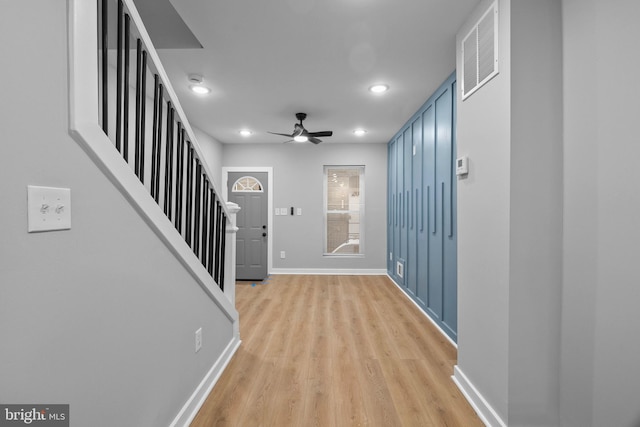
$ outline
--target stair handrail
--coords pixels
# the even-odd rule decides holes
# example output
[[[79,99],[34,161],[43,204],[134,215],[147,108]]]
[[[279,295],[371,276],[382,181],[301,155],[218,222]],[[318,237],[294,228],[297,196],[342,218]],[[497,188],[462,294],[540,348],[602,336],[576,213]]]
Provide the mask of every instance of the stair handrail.
[[[216,198],[215,213],[221,221],[218,227],[207,225],[220,234],[214,238],[221,239],[224,250],[219,268],[223,271],[221,283],[217,283],[213,276],[220,278],[219,272],[212,276],[210,266],[184,238],[182,233],[164,212],[157,197],[153,197],[142,179],[138,176],[137,161],[134,172],[119,149],[114,149],[114,145],[105,131],[108,126],[102,126],[98,54],[99,39],[98,32],[100,13],[98,2],[83,0],[69,0],[69,84],[70,132],[73,137],[141,215],[145,221],[188,270],[205,291],[223,310],[229,318],[237,320],[237,312],[234,307],[235,291],[235,250],[235,215],[238,207],[224,201],[208,164],[202,160],[205,156],[190,125],[139,14],[132,0],[118,0],[127,14],[139,37],[139,44],[146,52],[148,64],[161,81],[174,113],[181,124],[182,131],[190,145],[198,167],[205,178],[202,183],[206,184]],[[234,241],[225,245],[227,236]],[[213,208],[210,213],[215,217]]]

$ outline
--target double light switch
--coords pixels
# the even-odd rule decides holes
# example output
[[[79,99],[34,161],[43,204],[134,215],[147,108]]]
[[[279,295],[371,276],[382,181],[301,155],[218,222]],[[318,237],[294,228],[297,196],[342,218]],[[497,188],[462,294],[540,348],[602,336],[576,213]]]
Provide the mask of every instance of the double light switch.
[[[35,186],[28,186],[28,232],[34,232],[71,229],[71,224],[70,188],[58,188]]]

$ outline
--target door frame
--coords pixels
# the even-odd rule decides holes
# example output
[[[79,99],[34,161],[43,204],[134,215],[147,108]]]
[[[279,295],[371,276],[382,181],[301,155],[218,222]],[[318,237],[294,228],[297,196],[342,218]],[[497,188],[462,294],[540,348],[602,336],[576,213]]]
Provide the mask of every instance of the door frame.
[[[235,166],[233,167],[222,167],[222,186],[224,193],[225,200],[229,201],[228,186],[228,176],[229,172],[246,172],[250,173],[259,172],[267,172],[267,178],[268,190],[267,199],[267,231],[268,235],[267,256],[267,275],[271,274],[273,267],[273,202],[274,198],[273,175],[273,167],[259,167],[253,166],[241,167]]]

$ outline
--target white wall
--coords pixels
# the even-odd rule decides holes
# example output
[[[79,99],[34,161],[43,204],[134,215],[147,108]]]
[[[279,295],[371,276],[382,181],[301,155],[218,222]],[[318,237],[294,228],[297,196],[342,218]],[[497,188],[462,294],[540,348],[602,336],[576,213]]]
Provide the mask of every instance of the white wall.
[[[69,403],[72,425],[102,426],[156,426],[169,424],[232,338],[232,324],[136,212],[69,135],[67,3],[37,0],[27,2],[4,2],[0,16],[0,55],[7,61],[0,71],[2,102],[0,117],[3,139],[0,150],[0,190],[5,208],[0,211],[0,374],[0,403]],[[72,230],[27,234],[26,188],[28,184],[71,188]],[[194,331],[203,326],[203,350],[194,353]]]
[[[277,269],[335,269],[386,270],[386,216],[387,144],[342,144],[333,142],[318,144],[223,144],[223,162],[225,167],[249,166],[273,168],[273,183],[272,194],[275,207],[302,207],[303,216],[274,216],[272,237],[274,253],[286,252],[286,259],[273,258],[273,267]],[[365,165],[365,258],[339,258],[323,256],[323,165]]]

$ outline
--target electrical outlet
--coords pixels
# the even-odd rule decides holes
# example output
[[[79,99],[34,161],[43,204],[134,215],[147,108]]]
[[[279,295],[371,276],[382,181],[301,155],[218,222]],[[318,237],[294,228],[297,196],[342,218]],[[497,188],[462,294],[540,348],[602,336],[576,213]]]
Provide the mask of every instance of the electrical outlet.
[[[195,352],[197,353],[202,347],[202,328],[200,328],[195,331]]]
[[[281,251],[280,253],[280,257],[281,259],[285,259],[286,258],[286,254],[285,251]]]

